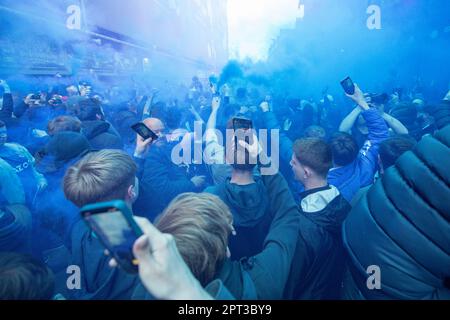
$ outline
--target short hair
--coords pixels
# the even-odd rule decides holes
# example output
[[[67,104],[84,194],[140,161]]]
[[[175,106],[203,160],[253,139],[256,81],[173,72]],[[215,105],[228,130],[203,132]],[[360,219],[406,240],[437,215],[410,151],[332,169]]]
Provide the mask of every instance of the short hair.
[[[0,253],[0,300],[49,300],[53,298],[55,284],[54,280],[54,276],[51,270],[44,264],[31,256],[15,253]]]
[[[399,136],[401,135],[389,138],[383,141],[380,145],[379,153],[381,161],[383,165],[383,169],[386,169],[390,167],[395,164],[396,160],[405,152],[413,149],[417,142],[411,137],[407,136]]]
[[[332,166],[332,154],[331,150],[329,146],[324,140],[317,138],[305,138],[297,140],[294,144],[293,149],[295,156],[299,162],[303,165],[307,166],[313,170],[319,175],[325,178]]]
[[[49,121],[48,125],[47,126],[47,131],[49,135],[53,135],[59,132],[64,131],[68,131],[80,133],[81,131],[81,122],[78,118],[70,116],[59,116]]]
[[[354,138],[350,134],[342,132],[340,132],[333,135],[330,141],[330,145],[332,153],[334,164],[338,166],[345,166],[349,164],[355,160],[358,154],[359,150],[358,146]]]
[[[90,99],[85,99],[80,101],[79,104],[79,110],[77,116],[81,121],[88,121],[97,120],[97,115],[101,115],[103,118],[103,114],[101,106],[101,102],[99,100],[92,98],[88,98]]]
[[[79,207],[81,207],[87,204],[113,200],[124,200],[130,185],[134,185],[137,167],[129,155],[122,151],[118,150],[103,150],[88,154],[74,165],[68,168],[63,180],[63,187],[66,198]]]
[[[228,238],[232,230],[231,226],[232,222],[232,215],[226,204],[218,197],[214,195],[206,193],[197,194],[193,193],[185,193],[175,198],[169,205],[157,220],[155,225],[161,232],[171,234],[174,238],[180,253],[184,260],[198,280],[205,286],[213,280],[227,258],[227,252]]]
[[[315,125],[311,125],[305,129],[304,136],[307,138],[316,138],[325,139],[326,136],[326,132],[324,128],[320,126]]]

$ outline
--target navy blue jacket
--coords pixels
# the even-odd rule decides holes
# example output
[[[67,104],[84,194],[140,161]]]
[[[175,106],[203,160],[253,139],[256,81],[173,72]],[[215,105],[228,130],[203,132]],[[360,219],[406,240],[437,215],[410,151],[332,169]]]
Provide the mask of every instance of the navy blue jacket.
[[[139,192],[139,196],[133,208],[133,212],[137,215],[146,217],[152,221],[156,218],[177,195],[188,192],[194,192],[199,191],[195,186],[188,178],[185,170],[172,162],[171,155],[173,144],[160,142],[153,145],[143,165],[139,183],[140,187]]]
[[[108,265],[110,258],[104,254],[104,247],[87,226],[84,221],[79,221],[74,227],[72,231],[72,256],[71,263],[79,267],[81,272],[81,289],[70,291],[69,299],[84,300],[130,300],[137,285],[140,283],[138,275],[127,274],[119,268],[112,268]]]
[[[334,300],[340,298],[341,284],[346,264],[341,230],[343,222],[347,216],[351,208],[349,204],[339,193],[335,187],[329,186],[308,191],[302,194],[303,198],[299,207],[300,215],[300,230],[295,254],[285,292],[285,299],[310,300]]]
[[[345,280],[344,297],[348,299],[450,299],[450,188],[450,124],[434,136],[425,136],[412,152],[406,152],[397,161],[374,185],[352,210],[343,225],[343,241],[349,256],[349,276]],[[379,266],[381,288],[369,290],[366,282],[373,283],[369,278],[371,271],[367,272],[369,266]]]
[[[123,149],[123,143],[121,137],[117,133],[111,124],[105,121],[96,120],[94,121],[82,121],[82,132],[86,137],[88,139],[91,146],[94,150],[111,149]]]

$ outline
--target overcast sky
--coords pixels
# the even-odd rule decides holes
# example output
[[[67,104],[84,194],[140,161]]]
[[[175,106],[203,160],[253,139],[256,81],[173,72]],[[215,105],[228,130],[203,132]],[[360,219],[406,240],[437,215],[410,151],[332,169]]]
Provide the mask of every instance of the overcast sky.
[[[231,58],[239,58],[243,59],[249,57],[255,60],[265,59],[271,44],[281,28],[290,27],[294,27],[296,18],[300,16],[299,4],[302,1],[296,0],[228,0],[229,38],[229,45]]]

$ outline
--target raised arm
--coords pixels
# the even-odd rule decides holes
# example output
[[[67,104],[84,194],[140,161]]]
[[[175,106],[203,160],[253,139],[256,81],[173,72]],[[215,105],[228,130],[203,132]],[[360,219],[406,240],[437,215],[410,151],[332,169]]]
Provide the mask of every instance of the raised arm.
[[[354,125],[354,124],[361,113],[362,112],[361,107],[358,106],[352,110],[342,121],[339,127],[339,131],[344,132],[350,133],[352,128]]]
[[[360,88],[355,84],[355,95],[346,95],[358,104],[363,111],[362,114],[366,122],[368,129],[368,139],[360,151],[358,157],[358,166],[360,167],[361,175],[360,187],[364,187],[373,183],[374,176],[377,169],[379,149],[379,146],[384,140],[388,138],[388,128],[385,120],[381,117],[380,112],[376,109],[369,107]]]
[[[274,212],[274,217],[264,243],[264,247],[261,253],[248,259],[248,263],[250,267],[248,271],[254,283],[258,295],[258,299],[281,299],[283,295],[286,282],[288,277],[296,247],[299,231],[299,226],[300,220],[297,206],[287,183],[280,173],[273,175],[262,175],[262,179],[268,191],[270,207],[270,212]],[[259,144],[255,136],[254,141],[251,146],[240,140],[240,144],[248,150],[250,157],[254,159],[264,154],[264,151],[260,149]]]
[[[296,247],[299,231],[299,214],[297,206],[287,183],[280,173],[272,176],[263,176],[263,180],[267,188],[269,195],[271,210],[275,215],[268,234],[264,243],[264,248],[262,252],[249,260],[254,267],[249,271],[250,275],[254,282],[258,293],[258,299],[281,299],[283,295],[284,290],[289,274]]]
[[[220,97],[214,97],[212,101],[212,110],[206,126],[205,143],[206,147],[205,150],[205,154],[208,159],[208,164],[225,164],[225,151],[223,145],[219,144],[219,139],[216,132],[216,126],[218,113],[221,103]]]
[[[386,122],[390,129],[391,128],[395,134],[406,135],[409,133],[408,129],[397,119],[388,114],[384,113],[383,112],[382,117]]]

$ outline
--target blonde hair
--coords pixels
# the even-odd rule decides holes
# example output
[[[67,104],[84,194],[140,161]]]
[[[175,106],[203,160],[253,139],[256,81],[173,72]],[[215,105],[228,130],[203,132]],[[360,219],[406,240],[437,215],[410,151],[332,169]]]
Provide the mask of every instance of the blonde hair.
[[[221,199],[214,195],[205,193],[198,194],[194,193],[185,193],[175,198],[169,205],[156,222],[156,226],[161,232],[171,234],[175,239],[178,249],[184,260],[198,280],[205,286],[215,278],[217,272],[222,266],[227,257],[228,237],[232,230],[232,215],[228,207]]]
[[[74,165],[67,170],[63,180],[63,187],[66,198],[79,207],[89,204],[98,202],[114,200],[124,200],[130,186],[135,184],[135,178],[137,167],[131,158],[124,152],[117,150],[103,150],[98,152],[88,154]]]

